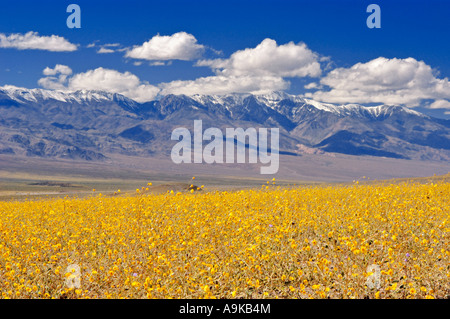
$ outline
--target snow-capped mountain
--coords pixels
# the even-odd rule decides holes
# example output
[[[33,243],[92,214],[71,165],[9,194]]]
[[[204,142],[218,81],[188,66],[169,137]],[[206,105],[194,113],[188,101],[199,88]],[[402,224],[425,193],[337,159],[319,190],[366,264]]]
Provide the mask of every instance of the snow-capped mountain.
[[[114,153],[142,156],[150,156],[169,153],[173,144],[169,136],[175,127],[192,127],[194,119],[203,119],[205,127],[279,127],[281,135],[280,148],[287,154],[301,155],[303,149],[316,149],[322,152],[334,152],[355,155],[367,155],[400,158],[444,160],[450,160],[450,121],[435,119],[405,107],[384,105],[366,106],[351,104],[338,105],[318,102],[282,92],[256,95],[248,94],[207,95],[168,95],[151,102],[139,103],[120,94],[102,91],[86,90],[67,92],[38,89],[27,89],[4,85],[0,90],[0,153],[33,156],[102,159]]]
[[[62,102],[71,103],[75,102],[82,104],[96,103],[101,102],[114,101],[131,105],[137,105],[138,103],[120,94],[97,90],[80,90],[72,92],[66,92],[55,90],[37,89],[28,89],[11,86],[0,87],[0,95],[2,94],[4,99],[5,97],[22,104],[29,102],[37,103],[49,100],[54,100]]]

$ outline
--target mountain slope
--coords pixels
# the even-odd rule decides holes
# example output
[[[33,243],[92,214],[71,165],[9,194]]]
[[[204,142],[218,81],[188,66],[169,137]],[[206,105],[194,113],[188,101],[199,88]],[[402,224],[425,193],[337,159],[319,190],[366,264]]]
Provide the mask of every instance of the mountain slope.
[[[262,95],[242,94],[230,94],[221,96],[195,95],[167,95],[157,101],[138,103],[122,95],[100,91],[78,91],[70,93],[38,89],[26,89],[7,86],[0,88],[0,153],[28,156],[69,158],[91,160],[103,160],[110,154],[120,154],[138,156],[168,155],[175,142],[170,140],[172,129],[182,126],[192,130],[194,120],[203,119],[203,128],[216,127],[223,129],[227,127],[280,127],[280,150],[289,154],[301,153],[306,149],[315,149],[320,152],[331,152],[355,155],[366,155],[408,159],[437,160],[450,161],[450,121],[430,117],[404,107],[382,105],[370,107],[355,104],[337,105],[322,103],[280,92]]]

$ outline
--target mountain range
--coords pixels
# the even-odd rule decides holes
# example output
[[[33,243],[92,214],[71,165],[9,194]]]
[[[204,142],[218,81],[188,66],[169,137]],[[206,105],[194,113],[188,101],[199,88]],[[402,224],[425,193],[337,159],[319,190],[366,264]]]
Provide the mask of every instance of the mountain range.
[[[170,139],[172,130],[177,127],[185,127],[192,130],[194,120],[203,119],[203,128],[252,127],[280,128],[280,153],[299,157],[305,154],[333,154],[338,153],[350,155],[384,157],[400,159],[428,160],[449,162],[450,158],[450,120],[434,118],[405,107],[388,105],[368,106],[353,104],[338,105],[318,102],[282,92],[256,95],[250,94],[206,95],[166,95],[155,101],[139,103],[120,94],[101,91],[82,90],[70,93],[43,89],[26,89],[9,86],[0,87],[0,154],[30,157],[78,159],[100,162],[113,154],[120,154],[139,157],[170,156],[171,147],[177,142]]]

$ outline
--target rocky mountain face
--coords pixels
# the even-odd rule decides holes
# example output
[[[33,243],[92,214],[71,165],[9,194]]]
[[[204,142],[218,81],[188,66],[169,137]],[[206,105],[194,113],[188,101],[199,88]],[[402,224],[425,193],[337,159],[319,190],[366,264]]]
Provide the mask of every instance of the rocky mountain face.
[[[230,127],[263,127],[280,129],[280,153],[300,155],[305,151],[323,153],[330,152],[362,156],[367,155],[395,158],[450,161],[450,121],[433,118],[404,107],[383,105],[371,107],[353,104],[339,105],[321,103],[281,92],[263,95],[241,94],[232,94],[220,96],[200,95],[187,96],[181,95],[167,95],[156,101],[138,103],[122,95],[100,91],[78,91],[70,93],[37,89],[23,89],[9,86],[0,88],[0,153],[21,156],[53,157],[92,160],[102,160],[113,154],[120,154],[145,157],[170,154],[171,148],[177,142],[170,139],[172,130],[178,127],[185,127],[192,131],[194,120],[203,119],[203,128],[216,127],[223,129]]]

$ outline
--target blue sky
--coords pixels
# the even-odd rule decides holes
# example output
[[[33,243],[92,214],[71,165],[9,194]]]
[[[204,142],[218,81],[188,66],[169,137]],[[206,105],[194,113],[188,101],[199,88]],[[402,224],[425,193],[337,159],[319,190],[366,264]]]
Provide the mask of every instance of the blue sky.
[[[409,1],[346,0],[276,1],[180,1],[21,1],[2,2],[0,13],[0,86],[9,85],[31,88],[70,89],[88,88],[92,85],[118,92],[142,101],[152,99],[155,94],[180,93],[225,93],[238,90],[255,92],[266,91],[272,88],[294,94],[306,94],[310,98],[332,103],[391,104],[402,104],[435,116],[450,118],[450,40],[450,2],[445,0]],[[366,24],[367,5],[377,3],[381,9],[381,29],[369,29]],[[81,29],[68,29],[66,7],[73,2],[81,7]],[[59,52],[45,45],[46,37],[55,36],[66,45],[75,45],[75,49]],[[40,40],[44,48],[19,47],[22,37],[29,32],[30,41]],[[168,44],[170,52],[165,51],[164,38]],[[174,45],[180,45],[175,53],[171,51]],[[111,53],[98,53],[101,49]],[[252,66],[249,59],[256,61]]]

